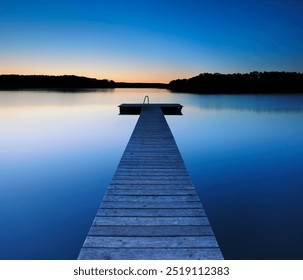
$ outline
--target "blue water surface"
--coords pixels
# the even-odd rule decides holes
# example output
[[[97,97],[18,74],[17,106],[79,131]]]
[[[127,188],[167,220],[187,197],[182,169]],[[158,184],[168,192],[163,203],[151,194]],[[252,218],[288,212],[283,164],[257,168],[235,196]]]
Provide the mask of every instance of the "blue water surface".
[[[101,201],[137,120],[138,116],[119,116],[117,105],[126,102],[140,103],[147,93],[151,102],[175,102],[183,104],[183,116],[166,116],[169,124],[211,223],[225,259],[303,259],[303,117],[303,95],[206,95],[175,93],[163,90],[149,89],[118,89],[114,90],[86,90],[75,92],[30,90],[22,91],[0,91],[0,259],[76,259]]]

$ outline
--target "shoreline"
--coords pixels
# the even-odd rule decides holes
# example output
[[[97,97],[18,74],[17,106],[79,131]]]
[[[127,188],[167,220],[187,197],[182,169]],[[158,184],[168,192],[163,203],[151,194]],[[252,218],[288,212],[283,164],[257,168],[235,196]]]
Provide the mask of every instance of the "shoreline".
[[[281,94],[290,93],[303,94],[303,74],[299,73],[285,72],[253,72],[246,74],[212,74],[206,73],[187,79],[178,79],[166,83],[117,82],[105,79],[99,80],[94,78],[90,78],[71,75],[56,76],[38,75],[0,75],[0,90],[31,90],[35,89],[73,91],[93,89],[93,90],[102,89],[113,90],[117,88],[149,88],[166,89],[174,93],[216,94]]]

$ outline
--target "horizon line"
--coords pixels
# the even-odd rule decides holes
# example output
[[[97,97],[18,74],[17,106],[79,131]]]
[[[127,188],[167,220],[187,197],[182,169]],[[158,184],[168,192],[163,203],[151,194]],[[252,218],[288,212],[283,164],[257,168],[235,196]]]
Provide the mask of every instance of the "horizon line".
[[[99,81],[104,81],[113,82],[119,84],[150,84],[169,85],[170,81],[181,80],[187,80],[198,76],[202,74],[221,75],[234,75],[236,74],[243,75],[257,72],[258,73],[290,73],[303,74],[303,72],[291,71],[259,71],[253,70],[255,71],[243,72],[224,73],[216,72],[202,72],[193,76],[189,77],[184,77],[173,79],[168,82],[154,82],[156,81],[151,82],[133,81],[135,82],[127,81],[116,81],[111,79],[105,78],[98,78],[90,76],[77,75],[73,74],[62,74],[58,75],[54,74],[12,74],[14,73],[6,74],[0,74],[0,76],[32,76],[59,77],[75,77],[82,78],[91,79]]]

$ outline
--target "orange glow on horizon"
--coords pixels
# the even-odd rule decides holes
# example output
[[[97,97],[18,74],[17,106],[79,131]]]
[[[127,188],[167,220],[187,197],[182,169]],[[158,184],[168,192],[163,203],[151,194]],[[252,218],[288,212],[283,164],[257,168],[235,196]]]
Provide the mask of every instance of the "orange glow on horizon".
[[[106,74],[107,73],[102,74],[99,72],[82,72],[73,70],[71,71],[56,71],[34,70],[30,71],[29,69],[22,69],[23,67],[17,70],[15,69],[11,69],[7,66],[5,70],[0,68],[0,75],[10,74],[25,75],[48,75],[52,76],[70,75],[81,76],[89,78],[94,78],[102,80],[103,79],[112,80],[116,82],[142,83],[168,83],[172,80],[178,79],[189,78],[199,74],[199,73],[195,72],[191,73],[161,73],[161,75],[153,73],[150,74],[142,72],[140,73],[124,73],[119,71],[117,74],[112,73]]]
[[[54,59],[31,55],[27,56],[16,55],[14,58],[8,58],[2,55],[0,55],[2,62],[0,66],[0,74],[38,75],[53,75],[57,76],[62,75],[73,75],[91,78],[112,80],[116,82],[145,83],[168,83],[172,80],[178,79],[189,78],[197,75],[203,72],[209,72],[212,70],[200,69],[196,67],[190,67],[187,65],[178,66],[174,65],[166,64],[162,62],[158,64],[146,63],[135,61],[125,61],[125,63],[118,61],[103,61],[97,58],[95,62],[91,59],[87,61],[80,57],[77,58],[71,57],[59,60],[58,57]]]

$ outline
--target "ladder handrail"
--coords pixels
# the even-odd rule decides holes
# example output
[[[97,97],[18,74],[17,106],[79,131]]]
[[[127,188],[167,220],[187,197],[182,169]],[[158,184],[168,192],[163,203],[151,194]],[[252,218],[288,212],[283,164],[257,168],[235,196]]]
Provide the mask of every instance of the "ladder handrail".
[[[147,94],[144,98],[143,103],[144,106],[145,102],[146,98],[148,103],[146,104],[149,104],[149,96]]]

